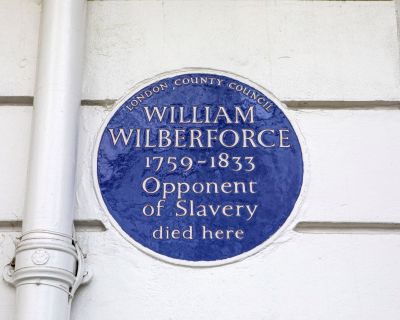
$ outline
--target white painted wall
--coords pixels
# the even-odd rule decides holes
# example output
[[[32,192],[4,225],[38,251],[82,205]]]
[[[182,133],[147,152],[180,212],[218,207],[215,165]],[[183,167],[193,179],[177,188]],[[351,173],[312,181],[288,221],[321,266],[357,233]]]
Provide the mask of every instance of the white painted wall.
[[[246,1],[242,0],[194,1],[132,1],[89,1],[87,44],[78,161],[76,208],[80,240],[95,276],[89,286],[81,288],[74,302],[72,320],[191,319],[308,319],[369,319],[396,320],[400,318],[400,195],[400,135],[398,131],[400,123],[400,53],[394,1]],[[305,202],[292,227],[273,245],[242,262],[217,268],[195,269],[174,266],[155,260],[131,246],[110,225],[95,196],[91,174],[91,161],[95,137],[114,100],[118,98],[135,83],[159,73],[183,67],[209,67],[237,73],[264,86],[290,105],[308,147],[311,179]],[[40,0],[0,0],[0,165],[0,263],[5,266],[14,254],[13,240],[19,233],[18,220],[22,219],[32,108],[29,101],[33,91],[40,5]],[[14,289],[2,282],[0,286],[0,319],[11,319],[14,311]]]

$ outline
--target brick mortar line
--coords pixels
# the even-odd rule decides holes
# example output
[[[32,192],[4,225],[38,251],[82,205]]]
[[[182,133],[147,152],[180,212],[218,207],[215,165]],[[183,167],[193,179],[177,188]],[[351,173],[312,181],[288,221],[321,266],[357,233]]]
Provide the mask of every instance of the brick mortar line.
[[[392,101],[386,100],[367,100],[363,101],[359,100],[346,101],[332,100],[283,100],[282,102],[287,105],[291,109],[358,109],[362,110],[375,109],[400,109],[400,101],[396,100]],[[0,107],[33,107],[33,96],[0,96]],[[117,101],[113,99],[105,99],[101,100],[93,99],[84,99],[81,103],[82,106],[93,106],[109,108]]]
[[[296,224],[293,230],[302,233],[353,233],[357,234],[370,233],[400,233],[400,223],[394,222],[331,222],[327,221],[323,222],[321,221],[317,222],[313,221],[303,221]]]

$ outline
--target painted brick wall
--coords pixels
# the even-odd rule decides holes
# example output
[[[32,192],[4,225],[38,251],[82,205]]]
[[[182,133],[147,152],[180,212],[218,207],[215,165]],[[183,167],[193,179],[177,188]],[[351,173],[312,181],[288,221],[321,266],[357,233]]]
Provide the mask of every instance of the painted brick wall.
[[[396,320],[400,318],[400,165],[400,53],[395,1],[237,1],[129,0],[123,1],[89,1],[87,44],[79,141],[76,205],[76,223],[80,240],[94,274],[91,284],[81,288],[74,302],[72,320],[191,319],[312,319],[375,319]],[[173,266],[150,257],[134,248],[113,229],[96,199],[91,172],[91,164],[95,138],[100,127],[115,101],[137,82],[163,72],[184,67],[201,67],[225,70],[242,75],[267,88],[287,104],[305,139],[308,153],[310,181],[304,204],[291,227],[273,245],[244,261],[221,267],[200,269]],[[19,233],[23,210],[28,157],[40,5],[38,0],[0,0],[0,146],[0,264],[5,266],[14,256],[14,239]],[[12,319],[14,308],[14,289],[0,281],[0,319]]]

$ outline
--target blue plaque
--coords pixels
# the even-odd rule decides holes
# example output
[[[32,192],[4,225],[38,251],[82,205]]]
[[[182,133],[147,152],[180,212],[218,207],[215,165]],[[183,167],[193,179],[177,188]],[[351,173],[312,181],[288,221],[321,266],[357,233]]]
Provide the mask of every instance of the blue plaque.
[[[297,204],[303,186],[303,155],[298,135],[279,101],[267,91],[248,81],[233,75],[213,70],[186,70],[164,75],[140,85],[119,102],[107,119],[99,135],[94,162],[96,186],[100,201],[111,216],[111,221],[126,238],[142,250],[164,260],[178,264],[206,266],[227,263],[249,256],[272,241],[288,221]]]

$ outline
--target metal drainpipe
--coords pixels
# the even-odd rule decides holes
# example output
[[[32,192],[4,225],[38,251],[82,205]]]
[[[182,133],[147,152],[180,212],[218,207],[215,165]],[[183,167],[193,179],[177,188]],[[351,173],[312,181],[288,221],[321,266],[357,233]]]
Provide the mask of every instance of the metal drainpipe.
[[[16,285],[16,320],[69,320],[71,299],[77,287],[84,279],[84,270],[82,254],[74,239],[73,222],[73,209],[78,118],[81,98],[81,85],[86,14],[86,0],[42,0],[42,9],[36,82],[31,147],[27,190],[22,235],[16,249],[15,269],[11,264],[5,272],[5,279]]]

